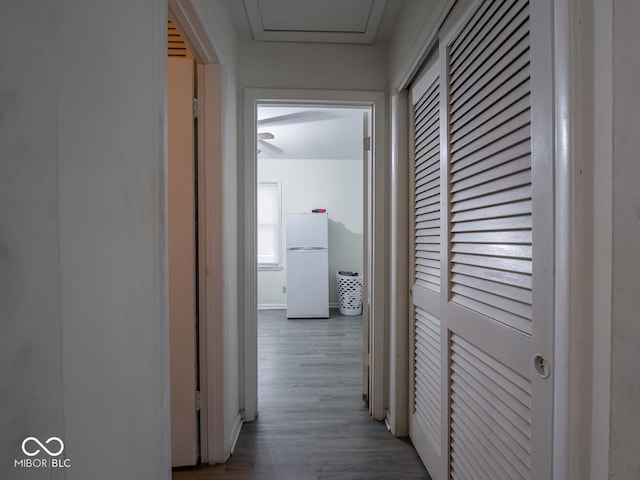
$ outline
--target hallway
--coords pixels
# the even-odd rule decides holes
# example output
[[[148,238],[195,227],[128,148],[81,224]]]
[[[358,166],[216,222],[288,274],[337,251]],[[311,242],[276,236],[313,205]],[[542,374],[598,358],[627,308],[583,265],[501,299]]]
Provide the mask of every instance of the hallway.
[[[430,478],[410,443],[390,436],[383,423],[372,421],[362,400],[361,383],[361,317],[343,317],[334,309],[329,320],[287,320],[283,310],[259,312],[259,419],[244,425],[234,454],[225,465],[174,470],[173,480],[256,480],[385,479],[402,480]]]

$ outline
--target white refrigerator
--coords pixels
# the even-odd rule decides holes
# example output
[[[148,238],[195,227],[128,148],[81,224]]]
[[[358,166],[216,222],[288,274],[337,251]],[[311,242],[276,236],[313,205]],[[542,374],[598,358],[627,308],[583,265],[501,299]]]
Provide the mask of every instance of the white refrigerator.
[[[323,213],[286,214],[286,250],[287,272],[287,318],[329,318],[328,257],[328,215]]]

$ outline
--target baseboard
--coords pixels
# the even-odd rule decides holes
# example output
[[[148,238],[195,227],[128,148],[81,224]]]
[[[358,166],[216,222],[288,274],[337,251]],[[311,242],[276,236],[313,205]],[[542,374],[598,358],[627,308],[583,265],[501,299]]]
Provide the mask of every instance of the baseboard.
[[[233,454],[240,434],[243,423],[242,417],[239,412],[233,425],[230,437],[230,442],[231,446],[230,450],[230,454]]]
[[[231,452],[226,452],[223,457],[217,458],[214,459],[208,462],[209,465],[223,464],[227,462],[231,456]]]
[[[287,304],[258,304],[258,310],[285,310],[287,306],[285,305]]]
[[[388,431],[393,434],[391,426],[391,412],[387,409],[385,413],[384,423]]]
[[[286,304],[258,304],[258,310],[286,310],[287,306]],[[329,303],[329,308],[339,308],[339,303],[335,302],[331,303]]]

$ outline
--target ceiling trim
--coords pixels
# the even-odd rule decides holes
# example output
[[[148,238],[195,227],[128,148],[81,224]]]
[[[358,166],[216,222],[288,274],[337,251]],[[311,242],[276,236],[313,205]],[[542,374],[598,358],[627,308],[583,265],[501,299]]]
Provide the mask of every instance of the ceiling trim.
[[[384,13],[387,0],[372,0],[372,6],[365,30],[361,32],[306,31],[287,31],[265,30],[264,27],[260,9],[259,0],[244,0],[245,8],[254,39],[255,41],[306,42],[339,43],[373,44]]]

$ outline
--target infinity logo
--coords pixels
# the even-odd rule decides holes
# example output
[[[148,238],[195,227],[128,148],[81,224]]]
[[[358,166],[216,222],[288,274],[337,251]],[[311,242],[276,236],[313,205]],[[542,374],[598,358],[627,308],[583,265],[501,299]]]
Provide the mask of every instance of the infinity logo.
[[[27,444],[31,442],[36,444],[49,455],[53,457],[59,456],[64,450],[64,444],[62,440],[58,437],[51,437],[45,441],[45,444],[44,444],[38,439],[34,437],[28,437],[23,440],[22,445],[22,450],[24,454],[31,457],[36,455],[41,452],[39,448],[34,451],[27,451]],[[59,450],[56,452],[50,450],[45,446],[54,441],[59,443]]]

